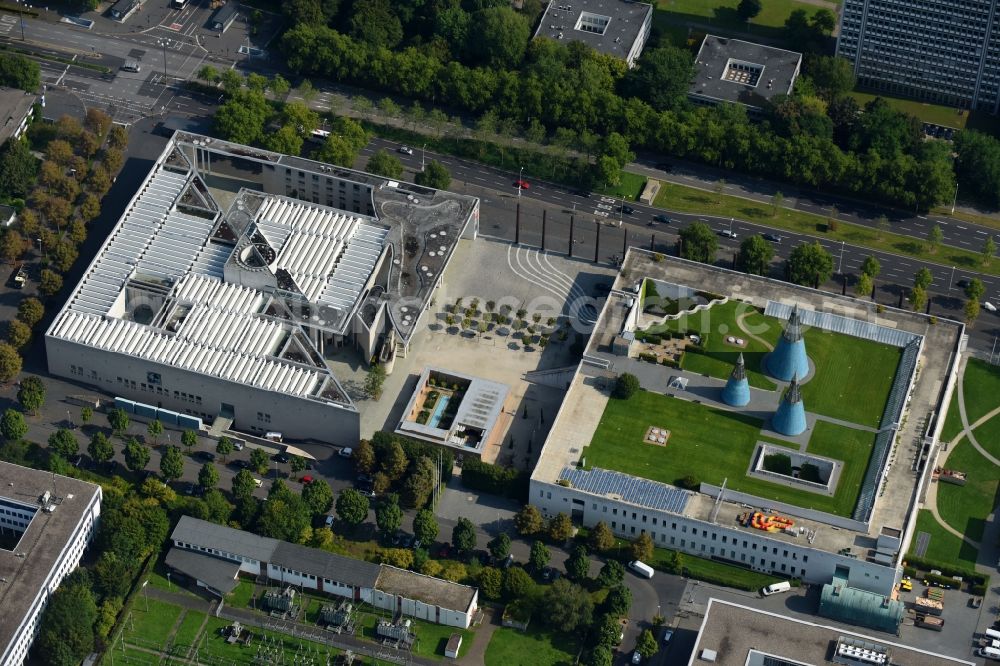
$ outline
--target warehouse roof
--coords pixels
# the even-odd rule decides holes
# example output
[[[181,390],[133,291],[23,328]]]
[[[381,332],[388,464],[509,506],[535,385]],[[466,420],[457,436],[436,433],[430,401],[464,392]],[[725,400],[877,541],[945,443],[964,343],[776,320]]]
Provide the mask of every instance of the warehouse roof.
[[[248,557],[259,562],[268,562],[280,541],[272,538],[263,537],[244,531],[191,517],[186,515],[181,517],[170,538],[176,543],[180,542],[191,546],[209,548],[235,555]]]
[[[476,589],[465,585],[397,568],[383,564],[378,577],[377,590],[455,611],[466,611],[472,604],[476,596]]]
[[[190,578],[198,580],[222,594],[227,594],[236,588],[238,582],[237,577],[240,567],[239,563],[180,548],[171,548],[168,552],[165,559],[166,565]]]
[[[270,560],[274,564],[303,573],[360,588],[374,588],[379,575],[379,565],[338,555],[321,550],[282,541],[278,543]]]

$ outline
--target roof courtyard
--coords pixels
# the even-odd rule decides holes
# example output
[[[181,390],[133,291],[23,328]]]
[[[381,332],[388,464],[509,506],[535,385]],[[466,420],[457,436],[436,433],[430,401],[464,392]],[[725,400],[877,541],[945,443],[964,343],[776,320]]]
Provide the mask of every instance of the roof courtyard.
[[[900,421],[907,394],[916,415],[933,414],[962,326],[899,311],[876,314],[873,305],[796,286],[632,249],[629,253],[584,355],[584,361],[544,448],[533,478],[551,483],[563,479],[577,489],[651,507],[748,530],[765,529],[774,536],[794,540],[803,533],[815,547],[834,550],[865,546],[881,524],[903,528],[919,475],[911,459],[895,460],[900,443],[920,441],[926,420],[914,417]],[[777,358],[787,346],[792,327],[798,344],[804,346],[808,371],[793,383],[773,376]],[[784,433],[775,418],[793,396],[804,413],[804,430]],[[609,397],[614,378],[625,371],[637,376],[643,390],[624,400]],[[723,389],[738,376],[745,377],[750,400],[737,408],[723,400]],[[918,358],[924,368],[918,379],[915,372]],[[714,500],[724,485],[722,505]]]
[[[584,43],[596,51],[625,60],[631,65],[640,53],[649,33],[653,10],[652,4],[622,0],[576,0],[572,2],[548,2],[534,37],[546,37],[557,40],[565,39]]]
[[[726,102],[740,103],[753,108],[762,107],[774,97],[791,94],[795,81],[799,74],[802,58],[800,53],[736,39],[706,35],[696,57],[694,78],[689,93],[693,100],[711,104]]]

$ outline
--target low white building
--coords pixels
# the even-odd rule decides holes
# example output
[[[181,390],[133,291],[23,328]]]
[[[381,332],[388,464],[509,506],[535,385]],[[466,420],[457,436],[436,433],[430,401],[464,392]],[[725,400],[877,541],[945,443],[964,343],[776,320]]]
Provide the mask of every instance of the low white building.
[[[478,589],[389,566],[375,564],[338,555],[319,549],[288,543],[183,515],[171,535],[172,547],[166,557],[166,565],[220,597],[236,587],[240,573],[283,586],[288,585],[371,604],[381,609],[444,625],[468,628],[477,609]]]
[[[3,610],[0,626],[0,665],[13,666],[23,664],[38,630],[42,614],[50,597],[68,573],[76,569],[94,534],[99,519],[102,495],[101,486],[0,461],[0,582],[0,606]]]

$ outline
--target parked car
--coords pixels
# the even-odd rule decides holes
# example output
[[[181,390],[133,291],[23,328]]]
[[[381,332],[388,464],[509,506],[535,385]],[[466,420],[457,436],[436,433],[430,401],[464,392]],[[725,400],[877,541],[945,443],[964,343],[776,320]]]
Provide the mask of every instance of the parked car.
[[[530,189],[530,183],[522,179],[516,180],[513,184],[513,186],[522,189]]]
[[[195,458],[209,463],[214,462],[216,458],[215,454],[211,452],[207,451],[197,451],[194,455]]]
[[[353,454],[353,449],[350,447],[343,447],[338,451],[338,455],[343,458],[351,458]]]
[[[542,577],[543,581],[548,582],[553,582],[561,577],[561,572],[557,569],[553,567],[546,567],[542,572]]]
[[[514,558],[513,554],[508,554],[508,555],[501,564],[501,568],[506,569],[510,568],[514,562]]]
[[[984,301],[983,303],[983,307],[988,311],[993,313],[997,312],[997,307],[994,305],[989,301]]]
[[[632,655],[631,660],[631,664],[638,665],[642,663],[642,657],[641,653],[637,650],[635,650]]]
[[[413,149],[407,146],[402,146],[397,149],[398,153],[409,155],[413,155],[414,153]]]
[[[332,515],[327,515],[325,518],[324,523],[325,527],[330,528],[332,528],[334,521],[334,516]]]
[[[663,644],[667,644],[671,641],[674,634],[674,630],[670,628],[666,628],[663,633],[662,642]]]
[[[245,445],[243,441],[239,440],[232,440],[233,448],[236,451],[241,451],[244,449]]]
[[[275,461],[284,464],[290,462],[290,456],[284,453],[274,454],[273,459]]]
[[[307,485],[313,482],[314,478],[313,477],[309,475],[304,475],[306,476],[301,477],[300,481],[303,485]]]

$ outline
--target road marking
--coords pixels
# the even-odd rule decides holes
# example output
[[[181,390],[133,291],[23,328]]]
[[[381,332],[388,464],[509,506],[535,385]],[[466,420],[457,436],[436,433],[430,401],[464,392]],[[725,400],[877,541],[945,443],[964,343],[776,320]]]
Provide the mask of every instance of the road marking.
[[[957,224],[955,225],[958,229],[967,230],[967,229],[968,228],[961,225],[957,225]]]

